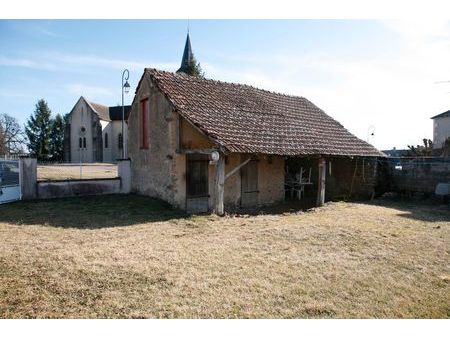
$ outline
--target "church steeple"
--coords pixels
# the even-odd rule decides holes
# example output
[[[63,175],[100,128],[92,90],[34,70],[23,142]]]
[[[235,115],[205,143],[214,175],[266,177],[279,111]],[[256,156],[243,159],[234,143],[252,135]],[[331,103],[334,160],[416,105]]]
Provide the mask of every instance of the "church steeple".
[[[177,73],[183,72],[188,74],[194,59],[189,35],[189,31],[188,30],[185,46],[183,55],[180,68],[177,71]]]

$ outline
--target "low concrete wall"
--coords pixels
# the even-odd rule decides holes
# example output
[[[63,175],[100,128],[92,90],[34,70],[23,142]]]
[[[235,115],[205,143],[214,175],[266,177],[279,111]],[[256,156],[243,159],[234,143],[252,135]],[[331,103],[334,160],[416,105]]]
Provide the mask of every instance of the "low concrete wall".
[[[69,197],[78,196],[95,195],[114,194],[121,193],[121,178],[114,178],[112,179],[69,180],[55,181],[49,181],[37,182],[37,198],[42,199]]]
[[[131,178],[130,159],[119,160],[118,165],[118,171],[119,177],[115,178],[84,179],[78,180],[63,180],[37,181],[37,166],[36,159],[32,158],[21,158],[19,163],[20,167],[20,180],[22,199],[45,199],[91,195],[99,195],[125,193],[130,193],[131,187]]]

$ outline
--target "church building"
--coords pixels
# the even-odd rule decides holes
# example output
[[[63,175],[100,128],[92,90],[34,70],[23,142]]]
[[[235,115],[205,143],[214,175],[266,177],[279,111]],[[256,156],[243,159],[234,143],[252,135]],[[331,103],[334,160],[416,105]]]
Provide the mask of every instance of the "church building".
[[[118,159],[122,158],[123,143],[127,136],[127,120],[131,106],[125,106],[125,114],[124,135],[122,135],[122,106],[116,106],[110,107],[97,103],[92,102],[81,95],[69,114],[69,122],[66,128],[64,144],[64,156],[65,162],[76,163],[87,163],[100,162],[115,163]]]

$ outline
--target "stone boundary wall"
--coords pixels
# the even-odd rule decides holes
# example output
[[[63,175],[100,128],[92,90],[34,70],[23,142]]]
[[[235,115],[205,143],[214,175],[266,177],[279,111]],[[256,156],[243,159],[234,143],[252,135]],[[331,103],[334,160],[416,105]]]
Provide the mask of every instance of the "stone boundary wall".
[[[21,185],[22,199],[26,200],[37,199],[46,199],[68,197],[78,196],[97,195],[125,193],[130,193],[131,187],[131,180],[130,159],[118,160],[118,178],[112,178],[87,179],[75,180],[59,180],[37,181],[37,161],[33,158],[21,158],[20,163]]]
[[[450,183],[450,159],[433,157],[415,158],[410,158],[402,157],[398,158],[388,157],[379,159],[379,170],[377,191],[378,196],[386,192],[409,193],[417,193],[434,194],[436,187],[438,183]]]
[[[67,197],[95,195],[114,194],[121,193],[121,178],[112,178],[110,179],[95,179],[73,180],[47,181],[37,182],[37,199],[46,199]]]

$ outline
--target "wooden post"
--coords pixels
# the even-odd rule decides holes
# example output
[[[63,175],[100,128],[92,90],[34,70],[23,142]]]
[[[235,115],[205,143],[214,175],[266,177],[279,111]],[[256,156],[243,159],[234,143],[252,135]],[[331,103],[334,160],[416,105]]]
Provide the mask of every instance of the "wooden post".
[[[220,157],[217,163],[216,168],[216,177],[215,182],[216,187],[215,206],[215,210],[216,214],[222,216],[224,213],[224,194],[225,172],[225,160],[223,155],[220,155]]]
[[[326,162],[325,158],[319,158],[318,173],[319,171],[318,178],[318,183],[317,202],[317,206],[321,206],[324,204],[325,200],[325,188],[326,168]]]

